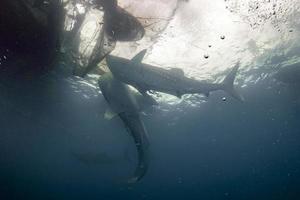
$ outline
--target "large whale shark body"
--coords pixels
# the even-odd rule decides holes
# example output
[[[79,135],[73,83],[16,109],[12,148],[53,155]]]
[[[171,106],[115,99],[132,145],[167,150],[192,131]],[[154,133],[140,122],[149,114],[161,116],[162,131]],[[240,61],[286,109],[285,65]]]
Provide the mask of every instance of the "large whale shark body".
[[[114,78],[112,74],[109,72],[101,76],[98,83],[103,95],[109,106],[109,109],[105,113],[105,118],[110,119],[115,116],[119,116],[123,122],[128,131],[133,138],[137,149],[138,157],[138,165],[136,169],[133,177],[128,180],[129,183],[134,183],[141,179],[145,174],[147,170],[148,166],[148,147],[149,145],[147,133],[143,122],[141,121],[139,112],[140,112],[145,108],[152,105],[156,102],[148,97],[144,96],[137,91],[132,89],[127,85]]]
[[[187,94],[205,94],[207,97],[211,91],[222,90],[227,92],[233,97],[239,100],[242,100],[242,97],[238,94],[234,88],[233,84],[239,67],[239,63],[236,64],[225,78],[222,83],[208,83],[190,78],[185,76],[183,70],[177,68],[169,69],[162,69],[162,68],[142,63],[143,58],[146,53],[146,50],[143,50],[131,59],[127,59],[110,55],[106,56],[106,60],[108,67],[114,76],[116,78],[125,83],[133,86],[144,95],[146,92],[151,90],[165,93],[177,96],[177,97],[181,98],[182,95]]]

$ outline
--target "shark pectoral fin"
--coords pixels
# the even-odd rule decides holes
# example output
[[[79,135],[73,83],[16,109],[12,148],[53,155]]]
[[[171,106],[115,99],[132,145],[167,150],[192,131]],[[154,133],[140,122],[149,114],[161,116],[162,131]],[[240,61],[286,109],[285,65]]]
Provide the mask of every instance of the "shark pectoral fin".
[[[131,60],[133,63],[141,63],[147,51],[147,49],[145,49],[143,50],[134,56]]]
[[[108,108],[105,113],[104,116],[105,119],[110,120],[113,118],[117,115],[119,115],[117,113],[113,111],[109,108]]]

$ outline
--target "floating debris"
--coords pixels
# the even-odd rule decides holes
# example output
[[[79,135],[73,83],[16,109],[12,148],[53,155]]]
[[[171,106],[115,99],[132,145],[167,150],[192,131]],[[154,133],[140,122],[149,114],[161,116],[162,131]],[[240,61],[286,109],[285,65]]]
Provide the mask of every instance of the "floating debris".
[[[224,98],[223,96],[222,101],[226,101],[227,100],[225,96]]]

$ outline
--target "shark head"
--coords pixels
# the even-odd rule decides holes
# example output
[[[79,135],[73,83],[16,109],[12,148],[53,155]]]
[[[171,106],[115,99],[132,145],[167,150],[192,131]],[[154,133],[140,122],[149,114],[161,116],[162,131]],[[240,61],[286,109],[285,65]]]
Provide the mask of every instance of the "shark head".
[[[116,78],[120,78],[122,77],[130,71],[130,65],[129,60],[123,58],[110,55],[109,55],[107,56],[106,57],[106,62],[108,67],[111,72]]]
[[[144,57],[147,52],[147,50],[145,49],[136,54],[132,59],[127,59],[110,55],[107,55],[106,58],[106,62],[108,67],[113,74],[117,77],[121,75],[121,74],[125,74],[129,72],[132,68],[129,66],[137,66],[141,64]]]

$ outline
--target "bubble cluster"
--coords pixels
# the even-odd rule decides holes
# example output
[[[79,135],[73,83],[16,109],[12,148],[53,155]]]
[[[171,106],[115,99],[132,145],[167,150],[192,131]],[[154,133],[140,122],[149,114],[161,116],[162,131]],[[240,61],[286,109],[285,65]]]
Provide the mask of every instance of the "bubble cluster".
[[[254,29],[256,29],[268,23],[272,23],[273,27],[280,31],[287,26],[293,14],[297,10],[299,10],[299,6],[295,5],[295,1],[291,0],[248,0],[244,1],[236,0],[225,0],[226,9],[230,10],[229,11],[238,15],[247,23]]]

